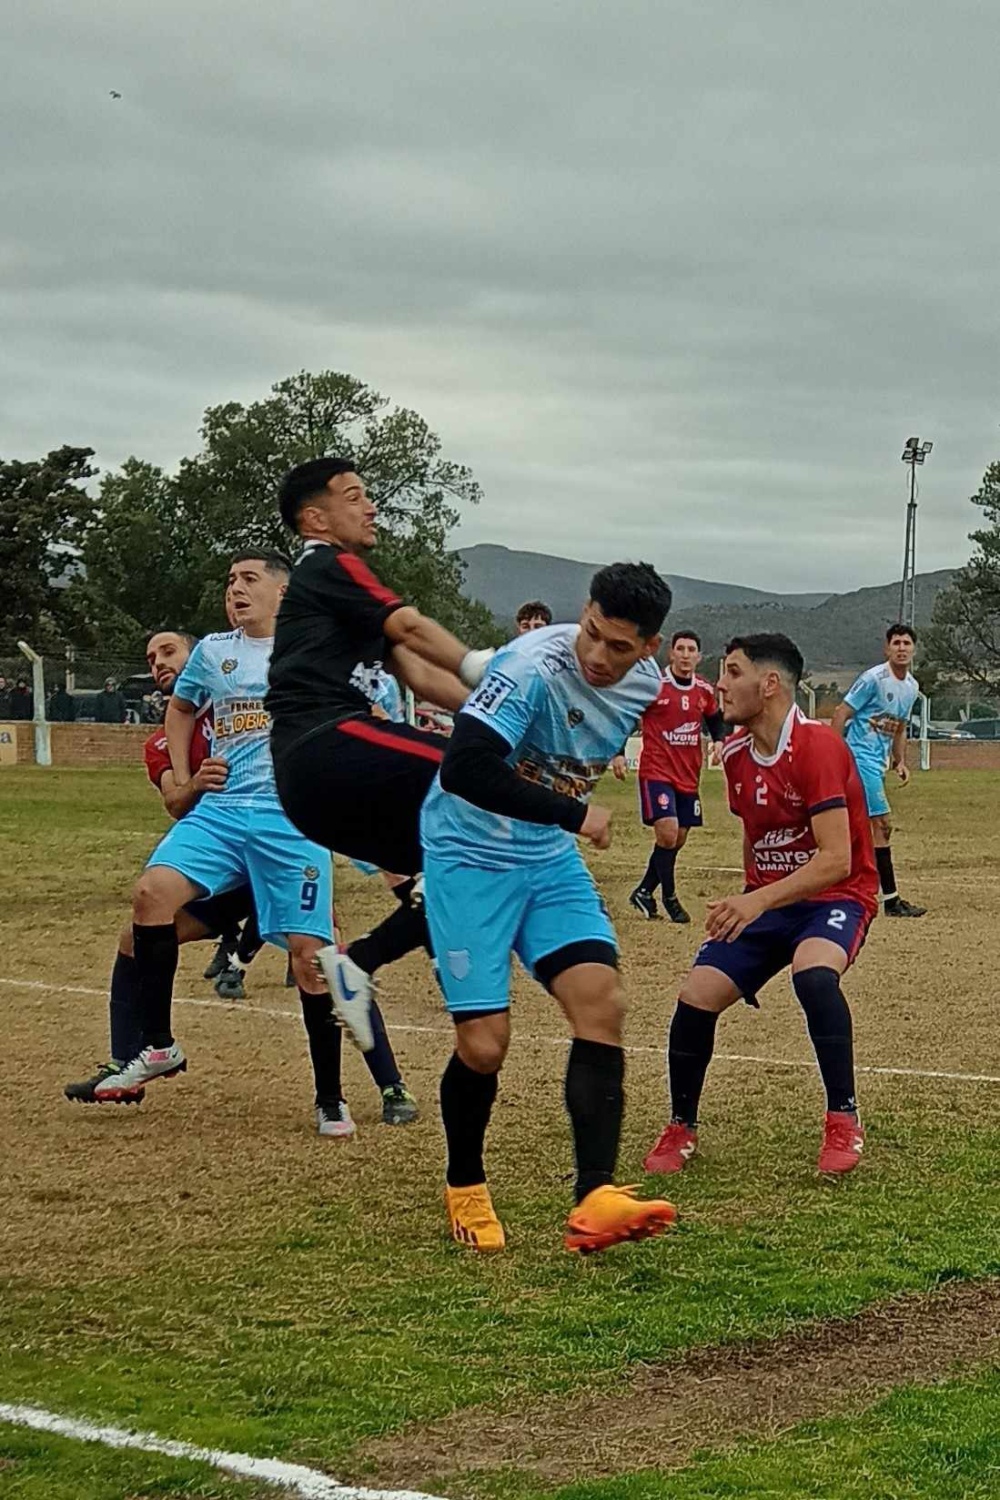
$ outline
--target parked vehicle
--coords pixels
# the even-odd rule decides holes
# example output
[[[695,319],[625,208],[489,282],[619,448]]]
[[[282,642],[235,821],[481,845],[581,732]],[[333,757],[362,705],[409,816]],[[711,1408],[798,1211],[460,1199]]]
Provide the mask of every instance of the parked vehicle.
[[[971,719],[963,721],[962,729],[969,737],[981,740],[993,740],[1000,739],[1000,718],[992,718]]]

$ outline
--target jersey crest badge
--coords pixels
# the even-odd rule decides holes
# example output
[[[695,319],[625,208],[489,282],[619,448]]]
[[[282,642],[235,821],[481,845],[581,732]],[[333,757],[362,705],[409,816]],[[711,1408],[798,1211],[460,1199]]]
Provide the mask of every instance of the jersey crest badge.
[[[231,674],[236,668],[238,664],[237,659],[233,658],[225,658],[221,664],[221,671],[227,675]]]
[[[577,727],[584,722],[585,715],[581,709],[574,707],[569,709],[567,716],[569,726],[573,728]]]

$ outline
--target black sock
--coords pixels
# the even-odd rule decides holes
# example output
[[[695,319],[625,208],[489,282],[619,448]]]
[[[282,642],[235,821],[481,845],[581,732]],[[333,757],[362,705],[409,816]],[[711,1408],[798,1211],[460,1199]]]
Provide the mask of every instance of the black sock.
[[[679,999],[671,1022],[668,1040],[668,1065],[672,1122],[685,1124],[692,1129],[696,1129],[699,1104],[707,1070],[714,1048],[717,1014],[691,1006]]]
[[[304,1023],[307,1034],[315,1084],[315,1102],[317,1106],[335,1106],[343,1099],[341,1077],[342,1029],[336,1022],[329,993],[311,994],[299,988],[299,992]]]
[[[612,1182],[617,1159],[624,1104],[623,1084],[624,1054],[622,1047],[576,1038],[571,1045],[565,1081],[565,1100],[573,1130],[576,1166],[575,1198],[578,1204],[595,1188]]]
[[[363,1054],[364,1060],[377,1087],[381,1090],[401,1084],[402,1080],[386,1030],[383,1016],[377,1002],[373,999],[370,1004],[369,1013],[375,1041],[374,1048]]]
[[[354,941],[346,949],[347,956],[368,974],[373,975],[378,969],[399,959],[422,946],[426,948],[429,942],[425,910],[422,904],[403,904],[370,933]]]
[[[260,934],[256,913],[252,912],[245,922],[235,947],[234,957],[242,968],[247,968],[263,946],[263,940]]]
[[[133,925],[133,945],[140,999],[140,1008],[144,1047],[164,1048],[172,1045],[171,1018],[172,991],[178,960],[178,942],[175,924],[142,925],[137,923]]]
[[[675,868],[678,852],[676,848],[670,849],[657,846],[654,850],[653,858],[655,862],[664,900],[668,900],[674,897],[676,893],[675,880]]]
[[[881,888],[884,900],[888,904],[898,899],[891,848],[887,846],[875,848],[875,853]]]
[[[483,1157],[485,1137],[498,1087],[498,1073],[483,1074],[472,1070],[463,1063],[456,1052],[452,1056],[442,1076],[440,1087],[440,1101],[448,1155],[446,1181],[452,1187],[470,1186],[485,1183],[486,1179]]]
[[[132,956],[117,952],[110,981],[109,1015],[111,1059],[123,1064],[138,1055],[142,1048],[142,1019],[140,993],[136,961]]]
[[[648,863],[646,872],[640,883],[640,889],[654,896],[658,888],[660,879],[658,871],[656,858],[657,850],[655,845]]]
[[[827,967],[814,967],[793,975],[793,986],[804,1013],[827,1096],[827,1110],[838,1112],[856,1112],[852,1022],[851,1013],[840,987],[840,978],[836,971]]]

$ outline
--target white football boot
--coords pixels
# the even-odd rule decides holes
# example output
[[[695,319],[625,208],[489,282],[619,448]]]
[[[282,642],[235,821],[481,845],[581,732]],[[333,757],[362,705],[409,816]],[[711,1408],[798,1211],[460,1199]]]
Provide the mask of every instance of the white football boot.
[[[370,1017],[370,1006],[375,993],[372,978],[333,944],[320,948],[314,958],[329,990],[335,1014],[361,1052],[371,1051],[376,1045]]]
[[[97,1102],[121,1102],[140,1097],[146,1084],[155,1079],[172,1077],[187,1070],[187,1060],[176,1040],[167,1048],[147,1047],[115,1073],[110,1074],[94,1086],[94,1097]]]

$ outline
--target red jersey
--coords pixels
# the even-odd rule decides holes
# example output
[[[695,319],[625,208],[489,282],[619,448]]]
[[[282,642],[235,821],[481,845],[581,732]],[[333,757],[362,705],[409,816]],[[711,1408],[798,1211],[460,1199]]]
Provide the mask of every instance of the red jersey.
[[[642,745],[637,773],[641,779],[667,782],[678,791],[691,794],[697,793],[703,761],[702,737],[704,720],[716,718],[719,712],[713,687],[704,679],[695,675],[689,684],[679,683],[666,668],[658,697],[643,713],[641,721]]]
[[[144,743],[144,759],[150,781],[159,791],[163,775],[172,769],[164,728],[160,727]],[[190,749],[190,766],[192,775],[197,772],[203,762],[211,753],[213,727],[211,715],[206,713],[197,717]]]
[[[866,802],[853,757],[842,738],[827,726],[808,719],[794,706],[786,719],[774,756],[760,757],[747,730],[741,728],[727,740],[723,753],[730,808],[742,821],[744,829],[744,859],[747,884],[752,889],[780,880],[810,861],[817,848],[809,820],[819,812],[846,806],[849,817],[852,861],[850,874],[835,886],[808,899],[815,901],[855,900],[872,916],[877,912],[879,886]]]

